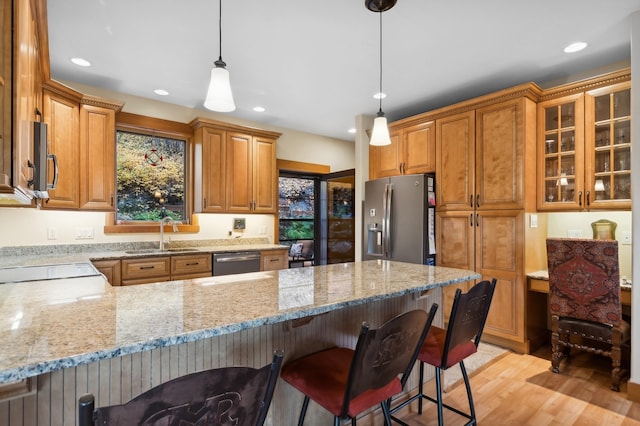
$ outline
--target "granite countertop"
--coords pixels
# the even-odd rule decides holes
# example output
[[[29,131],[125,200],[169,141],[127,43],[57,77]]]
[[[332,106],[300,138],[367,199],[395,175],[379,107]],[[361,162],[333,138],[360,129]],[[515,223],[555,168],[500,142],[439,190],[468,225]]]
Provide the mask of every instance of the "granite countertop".
[[[120,287],[111,287],[102,276],[0,285],[0,380],[1,384],[48,372],[100,360],[235,332],[264,325],[315,315],[346,307],[479,278],[479,274],[472,271],[387,261],[369,261],[262,272]]]
[[[288,246],[267,243],[266,239],[260,238],[235,239],[173,241],[165,244],[167,250],[163,251],[132,253],[132,251],[153,250],[158,248],[158,242],[140,242],[118,243],[29,246],[4,247],[0,249],[0,268],[7,267],[86,262],[97,260],[149,257],[154,256],[183,255],[198,253],[218,253],[242,251],[260,251],[289,249]],[[171,251],[176,249],[181,251]]]

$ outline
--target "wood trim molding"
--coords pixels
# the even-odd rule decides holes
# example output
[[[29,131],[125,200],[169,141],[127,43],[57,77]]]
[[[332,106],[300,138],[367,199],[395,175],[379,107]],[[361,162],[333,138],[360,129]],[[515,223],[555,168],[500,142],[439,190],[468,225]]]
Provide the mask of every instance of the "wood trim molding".
[[[249,133],[254,136],[256,136],[273,139],[277,139],[283,134],[276,132],[270,131],[251,127],[238,125],[210,119],[198,117],[189,122],[188,126],[194,130],[203,127],[213,127],[221,130],[234,132]]]
[[[148,131],[151,133],[165,132],[169,134],[179,134],[183,136],[191,138],[193,133],[192,129],[188,124],[162,119],[146,116],[124,112],[120,112],[116,114],[116,127],[125,130],[143,130]]]
[[[638,402],[640,402],[640,383],[636,383],[629,381],[627,387],[627,399],[631,401]]]
[[[330,167],[329,165],[301,162],[288,160],[276,159],[276,166],[278,170],[282,170],[296,172],[307,173],[322,174],[326,174],[330,173]]]

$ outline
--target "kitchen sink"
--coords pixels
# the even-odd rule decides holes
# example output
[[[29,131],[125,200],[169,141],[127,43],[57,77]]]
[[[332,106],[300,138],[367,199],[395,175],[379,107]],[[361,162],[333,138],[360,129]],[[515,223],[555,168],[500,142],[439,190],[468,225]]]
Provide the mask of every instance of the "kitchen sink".
[[[168,248],[163,250],[157,249],[142,249],[128,250],[124,252],[127,254],[155,254],[162,253],[185,252],[194,252],[199,250],[193,248]]]

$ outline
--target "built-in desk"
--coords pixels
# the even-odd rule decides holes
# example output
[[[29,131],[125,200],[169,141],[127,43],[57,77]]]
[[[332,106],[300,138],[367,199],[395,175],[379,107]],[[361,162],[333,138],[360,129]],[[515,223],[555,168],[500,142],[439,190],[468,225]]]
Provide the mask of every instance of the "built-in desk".
[[[531,352],[538,348],[549,341],[550,319],[548,304],[549,283],[548,276],[548,272],[546,271],[538,271],[527,274],[527,338],[530,342],[530,348]],[[630,313],[631,297],[631,283],[625,280],[621,285],[621,303],[623,306],[623,312]]]

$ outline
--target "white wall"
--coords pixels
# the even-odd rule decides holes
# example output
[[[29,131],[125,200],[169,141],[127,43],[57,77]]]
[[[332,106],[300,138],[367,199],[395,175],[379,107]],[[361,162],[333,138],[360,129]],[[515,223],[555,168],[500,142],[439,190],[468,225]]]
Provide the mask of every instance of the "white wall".
[[[160,233],[120,234],[104,234],[105,214],[98,212],[82,212],[48,211],[20,208],[4,208],[0,209],[0,247],[39,245],[109,243],[122,242],[158,241]],[[241,238],[267,238],[271,244],[274,240],[274,223],[272,215],[198,214],[200,233],[181,233],[165,232],[165,241],[221,239],[240,237]],[[243,233],[235,233],[229,238],[228,233],[232,228],[233,218],[246,218],[246,228]],[[93,238],[87,239],[76,238],[76,230],[90,228],[93,232]],[[55,234],[56,239],[48,239],[50,231]]]
[[[123,111],[153,117],[180,122],[187,123],[197,117],[204,117],[246,126],[279,132],[283,135],[278,139],[276,156],[280,159],[329,165],[332,172],[355,168],[355,144],[350,141],[336,139],[232,118],[222,114],[188,108],[138,97],[127,95],[69,82],[62,82],[86,95],[93,95],[124,102]],[[33,209],[0,207],[0,247],[30,245],[83,244],[137,241],[157,241],[159,234],[104,234],[105,213],[84,212],[48,211]],[[196,234],[176,233],[166,233],[167,238],[176,240],[213,239],[229,238],[227,233],[232,227],[232,218],[237,217],[246,217],[246,229],[242,235],[246,237],[267,237],[270,243],[274,238],[274,221],[272,215],[247,215],[199,214],[200,232]],[[94,237],[90,239],[76,239],[77,228],[92,228]],[[56,239],[48,239],[50,227],[56,235]]]
[[[570,237],[569,231],[581,231],[580,238],[592,238],[593,236],[591,225],[592,222],[602,219],[607,219],[616,223],[615,239],[619,241],[619,251],[620,273],[621,277],[625,276],[631,279],[632,275],[632,245],[622,243],[622,236],[624,231],[632,231],[632,213],[628,211],[618,211],[604,212],[577,212],[547,213],[547,236],[552,237]]]

